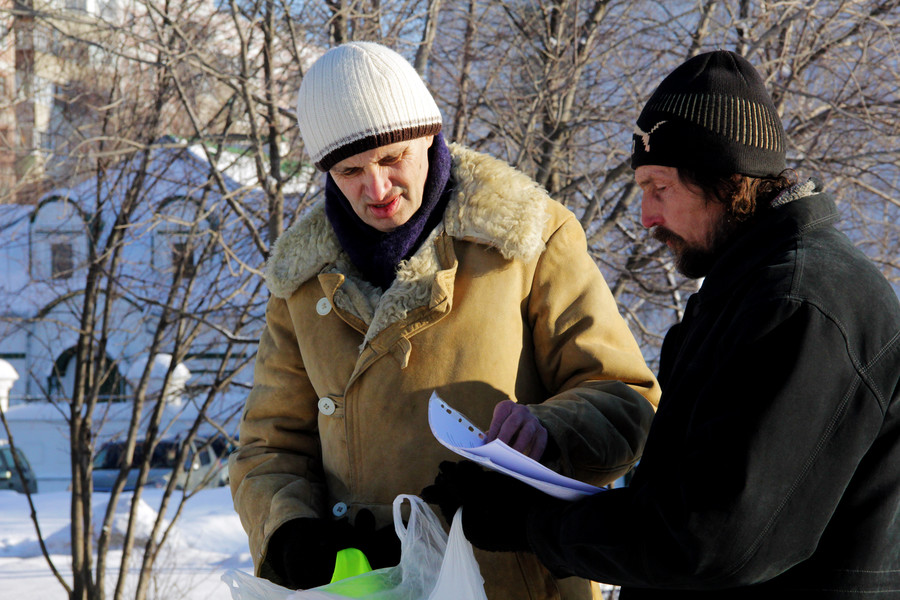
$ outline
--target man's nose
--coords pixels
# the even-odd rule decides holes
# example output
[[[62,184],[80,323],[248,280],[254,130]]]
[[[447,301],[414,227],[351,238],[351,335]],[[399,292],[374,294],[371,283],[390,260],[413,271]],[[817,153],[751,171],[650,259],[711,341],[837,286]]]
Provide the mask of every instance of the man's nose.
[[[381,169],[376,168],[366,172],[365,179],[365,192],[367,196],[377,203],[383,199],[385,195],[389,192],[392,186],[389,179]]]
[[[652,198],[648,198],[648,194],[642,194],[641,209],[641,222],[644,227],[648,229],[663,223],[663,221],[655,203]]]

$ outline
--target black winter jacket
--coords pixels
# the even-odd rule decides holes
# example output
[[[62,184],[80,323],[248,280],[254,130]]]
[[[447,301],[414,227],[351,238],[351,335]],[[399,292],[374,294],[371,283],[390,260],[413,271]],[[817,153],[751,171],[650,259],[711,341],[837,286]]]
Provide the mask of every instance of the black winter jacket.
[[[544,563],[556,570],[623,586],[621,598],[774,598],[776,591],[790,591],[789,598],[900,598],[900,304],[896,293],[873,264],[832,226],[838,214],[830,197],[807,189],[807,195],[772,210],[730,247],[689,301],[683,321],[669,331],[662,347],[660,381],[663,393],[639,467],[629,487],[601,493],[529,522],[529,542]]]

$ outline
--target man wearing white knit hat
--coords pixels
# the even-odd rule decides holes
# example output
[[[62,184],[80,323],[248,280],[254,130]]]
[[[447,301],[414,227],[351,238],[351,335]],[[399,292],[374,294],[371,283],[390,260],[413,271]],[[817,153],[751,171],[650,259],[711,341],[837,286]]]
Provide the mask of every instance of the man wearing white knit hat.
[[[398,493],[417,493],[431,481],[439,463],[452,457],[432,436],[426,417],[432,390],[489,433],[559,472],[596,485],[608,484],[628,471],[639,458],[660,391],[587,248],[579,221],[528,177],[496,159],[443,140],[441,112],[422,79],[401,55],[377,43],[353,42],[326,52],[305,75],[298,95],[298,121],[307,152],[325,176],[325,198],[288,229],[275,244],[265,275],[271,295],[256,361],[254,383],[241,420],[239,451],[231,458],[230,473],[235,506],[248,533],[257,574],[291,588],[310,588],[330,581],[337,551],[350,546],[362,549],[374,569],[397,563],[400,547],[392,528],[391,503]],[[490,599],[590,598],[589,582],[577,578],[555,579],[530,553],[476,552]]]

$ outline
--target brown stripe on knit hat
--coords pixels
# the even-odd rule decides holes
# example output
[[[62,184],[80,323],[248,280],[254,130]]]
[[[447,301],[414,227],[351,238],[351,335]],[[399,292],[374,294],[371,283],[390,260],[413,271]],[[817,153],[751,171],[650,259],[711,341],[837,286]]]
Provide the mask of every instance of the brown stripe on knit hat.
[[[349,138],[336,144],[337,148],[325,155],[315,166],[322,171],[328,171],[337,163],[354,155],[383,146],[436,134],[442,130],[442,122],[421,124],[374,134],[358,139]]]
[[[684,119],[738,143],[776,151],[783,151],[782,138],[777,134],[777,130],[771,115],[761,103],[719,94],[668,94],[648,104],[645,110],[667,113]],[[736,125],[740,126],[740,130],[736,129]]]
[[[742,57],[729,51],[716,51],[693,57],[678,67],[661,82],[641,112],[634,132],[632,154],[632,168],[650,164],[689,168],[696,171],[729,174],[737,173],[756,177],[775,176],[785,169],[785,140],[783,128],[773,102],[756,70]]]

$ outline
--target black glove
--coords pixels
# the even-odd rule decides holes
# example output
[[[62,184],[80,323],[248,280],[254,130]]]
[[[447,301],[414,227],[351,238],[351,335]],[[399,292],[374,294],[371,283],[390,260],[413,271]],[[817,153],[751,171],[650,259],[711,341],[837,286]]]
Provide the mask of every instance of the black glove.
[[[354,521],[355,547],[364,553],[373,569],[395,566],[401,561],[401,543],[397,535],[393,524],[375,530],[375,519],[372,513],[366,509],[361,509],[357,514]]]
[[[511,477],[492,471],[486,471],[473,462],[463,461],[456,463],[446,461],[441,463],[434,484],[423,489],[420,496],[427,502],[438,505],[447,522],[451,522],[458,507],[463,506],[462,523],[466,538],[476,547],[491,551],[531,551],[526,532],[528,519],[545,511],[554,509],[565,503]]]
[[[290,520],[278,528],[270,538],[267,554],[267,561],[277,576],[276,583],[291,589],[308,589],[329,583],[333,575],[337,551],[354,546],[354,528],[345,520],[306,518]]]

